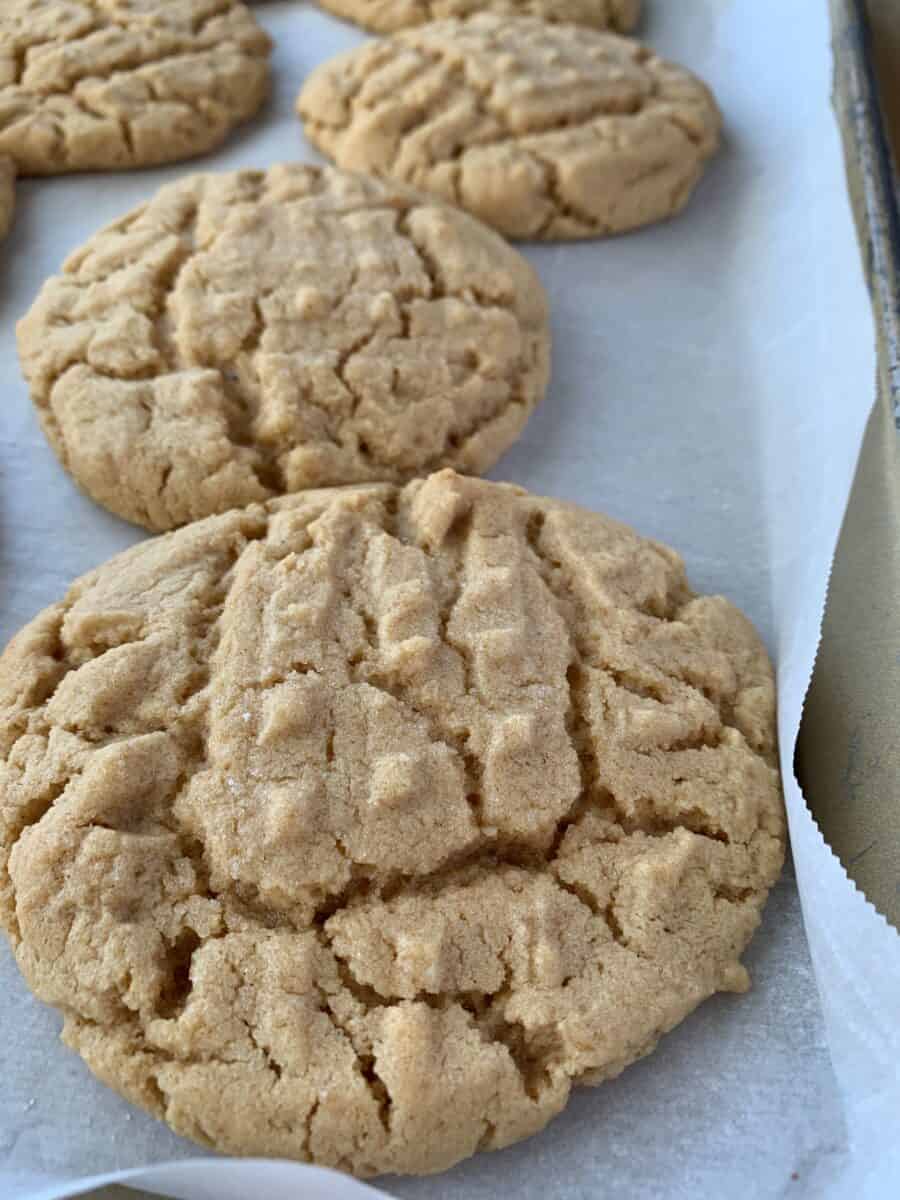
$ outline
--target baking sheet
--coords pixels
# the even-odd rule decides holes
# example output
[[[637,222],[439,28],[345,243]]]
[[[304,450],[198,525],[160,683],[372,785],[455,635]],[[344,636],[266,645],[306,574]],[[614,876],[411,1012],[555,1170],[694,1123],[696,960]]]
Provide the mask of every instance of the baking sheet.
[[[900,435],[900,221],[893,219],[894,181],[887,134],[894,128],[896,162],[900,157],[900,6],[893,0],[832,0],[835,30],[842,48],[835,103],[846,135],[848,177],[877,320],[879,357],[879,396],[869,422],[831,576],[821,644],[804,713],[797,750],[798,771],[823,834],[853,880],[887,920],[900,930],[900,824],[897,820],[897,782],[900,778],[900,739],[897,720],[900,675]],[[868,37],[859,17],[864,6],[871,26]]]
[[[835,1197],[857,1170],[844,1113],[856,1137],[861,1111],[852,1087],[879,1097],[871,1116],[873,1171],[876,1121],[890,1114],[889,1039],[897,1036],[897,940],[890,944],[821,841],[789,772],[802,701],[814,655],[827,574],[871,397],[874,368],[872,324],[846,199],[839,139],[831,112],[827,12],[820,0],[693,0],[689,5],[648,0],[647,41],[700,72],[716,89],[727,117],[727,143],[684,218],[607,244],[527,248],[552,300],[555,364],[549,397],[493,474],[606,511],[683,550],[695,588],[727,594],[756,620],[778,662],[782,750],[801,889],[788,867],[746,959],[756,984],[748,997],[715,997],[618,1081],[576,1095],[565,1114],[540,1137],[428,1180],[378,1181],[385,1192],[415,1200],[472,1200],[513,1193],[523,1197]],[[185,167],[125,175],[22,182],[15,228],[2,250],[0,362],[6,395],[0,418],[0,637],[6,638],[85,570],[144,535],[93,506],[63,475],[37,429],[16,361],[12,323],[68,251]],[[197,1150],[105,1090],[55,1038],[60,1019],[29,996],[4,946],[0,961],[0,1195],[18,1199],[44,1183],[195,1156]],[[312,155],[291,112],[295,91],[312,64],[361,40],[361,34],[298,3],[268,3],[255,8],[276,39],[276,92],[268,112],[204,164],[220,169]],[[219,1162],[142,1173],[140,1183],[191,1200],[243,1195],[332,1197],[369,1194],[343,1179],[335,1189],[305,1168]],[[880,962],[880,994],[858,975],[853,954]],[[863,1031],[853,1020],[860,1007],[876,1023]],[[851,944],[843,936],[847,919],[856,923]],[[801,899],[817,973],[804,935]]]

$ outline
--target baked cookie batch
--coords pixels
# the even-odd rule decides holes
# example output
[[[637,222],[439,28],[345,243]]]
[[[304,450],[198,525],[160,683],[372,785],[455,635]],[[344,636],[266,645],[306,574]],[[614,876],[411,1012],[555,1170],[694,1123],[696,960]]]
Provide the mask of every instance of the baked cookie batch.
[[[572,1086],[614,1077],[712,993],[748,987],[741,958],[784,857],[785,831],[777,764],[773,670],[755,630],[726,600],[692,593],[679,555],[598,514],[478,478],[513,442],[547,389],[550,351],[548,304],[533,268],[501,237],[560,240],[611,236],[672,215],[686,204],[719,140],[720,113],[703,83],[630,39],[637,0],[323,0],[323,7],[384,36],[313,70],[297,107],[308,138],[337,164],[184,176],[87,241],[44,286],[18,327],[20,359],[41,424],[61,463],[100,505],[159,533],[85,576],[15,637],[0,660],[0,919],[28,985],[64,1014],[64,1037],[97,1076],[189,1138],[226,1152],[305,1159],[361,1175],[435,1171],[537,1132],[564,1106]],[[243,4],[222,0],[10,0],[0,8],[0,233],[12,218],[14,176],[151,165],[208,152],[263,104],[270,42]]]

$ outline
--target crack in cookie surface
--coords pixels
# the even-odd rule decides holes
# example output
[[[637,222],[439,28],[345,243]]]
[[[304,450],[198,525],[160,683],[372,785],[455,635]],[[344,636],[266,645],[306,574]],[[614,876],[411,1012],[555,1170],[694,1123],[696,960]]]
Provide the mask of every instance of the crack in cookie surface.
[[[549,25],[540,19],[485,14],[464,21],[444,20],[375,41],[323,64],[310,75],[297,100],[298,112],[313,143],[342,166],[398,179],[455,203],[511,237],[559,239],[612,235],[674,214],[683,207],[718,144],[721,119],[709,89],[686,70],[662,60],[635,41],[570,25]]]
[[[151,6],[116,0],[5,0],[0,13],[0,151],[13,157],[21,173],[39,175],[84,170],[147,166],[192,157],[218,146],[233,127],[255,114],[267,95],[269,40],[245,6],[232,0],[172,0]]]
[[[775,755],[772,670],[751,625],[721,598],[692,596],[677,555],[596,514],[445,471],[401,488],[388,484],[314,491],[209,519],[133,549],[75,584],[64,602],[26,626],[0,660],[4,738],[0,777],[0,917],[31,988],[66,1014],[66,1037],[100,1077],[186,1135],[226,1151],[305,1158],[362,1174],[439,1170],[482,1148],[497,1148],[539,1130],[564,1104],[572,1085],[614,1076],[712,992],[747,986],[740,958],[783,858],[784,828]]]
[[[395,185],[315,166],[282,166],[268,171],[190,177],[161,190],[150,203],[111,226],[69,257],[61,274],[48,281],[18,329],[20,356],[42,424],[63,463],[94,498],[128,519],[158,530],[303,487],[386,479],[399,482],[444,464],[475,473],[487,468],[515,439],[546,387],[549,365],[548,316],[541,284],[525,260],[493,233],[463,214]]]

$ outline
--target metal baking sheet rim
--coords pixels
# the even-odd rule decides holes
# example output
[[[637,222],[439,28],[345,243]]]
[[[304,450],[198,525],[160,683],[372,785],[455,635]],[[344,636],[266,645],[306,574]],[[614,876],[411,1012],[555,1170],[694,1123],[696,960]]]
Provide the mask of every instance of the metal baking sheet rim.
[[[879,98],[879,90],[873,61],[871,28],[865,9],[865,0],[832,0],[835,72],[833,100],[842,129],[849,140],[844,149],[855,161],[861,183],[865,242],[865,267],[883,341],[886,373],[895,425],[900,432],[900,216],[898,212],[894,168]]]

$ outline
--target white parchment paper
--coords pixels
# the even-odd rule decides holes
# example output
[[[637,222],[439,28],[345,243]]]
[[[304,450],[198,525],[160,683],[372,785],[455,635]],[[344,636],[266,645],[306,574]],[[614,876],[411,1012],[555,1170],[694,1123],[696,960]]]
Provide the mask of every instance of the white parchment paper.
[[[715,997],[663,1041],[656,1053],[601,1089],[580,1092],[547,1132],[505,1152],[481,1156],[437,1178],[378,1181],[383,1192],[412,1200],[639,1198],[890,1196],[889,1131],[900,1127],[900,941],[853,889],[819,836],[792,776],[792,754],[817,640],[827,575],[873,390],[875,341],[846,195],[838,132],[829,107],[830,57],[826,0],[647,0],[646,41],[701,73],[714,86],[725,112],[728,141],[686,214],[673,223],[609,242],[525,248],[549,291],[555,331],[551,390],[523,437],[492,474],[605,511],[682,550],[696,589],[724,593],[747,611],[763,631],[778,666],[782,755],[797,875],[789,864],[746,958],[755,986],[747,997]],[[235,1200],[249,1196],[338,1200],[374,1194],[351,1180],[291,1164],[198,1160],[196,1149],[98,1084],[57,1038],[60,1019],[30,996],[4,944],[0,951],[0,1198],[61,1197],[122,1168],[142,1168],[130,1182],[187,1200]],[[0,252],[0,523],[0,637],[5,640],[79,574],[145,535],[94,506],[66,479],[38,430],[17,364],[13,328],[44,280],[88,235],[191,167],[19,183],[16,225]],[[309,67],[363,36],[297,1],[255,6],[275,40],[276,93],[266,113],[201,166],[214,170],[311,157],[291,105]]]

